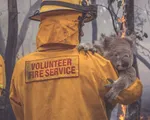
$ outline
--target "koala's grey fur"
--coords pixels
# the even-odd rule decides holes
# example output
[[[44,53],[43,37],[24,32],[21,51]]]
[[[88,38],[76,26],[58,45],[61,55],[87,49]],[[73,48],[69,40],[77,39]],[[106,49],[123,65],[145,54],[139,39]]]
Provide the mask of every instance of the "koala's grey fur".
[[[79,45],[79,49],[83,49],[86,51],[90,50],[94,52],[96,51],[101,55],[105,57],[106,59],[110,60],[112,64],[118,73],[118,79],[111,84],[107,86],[111,88],[107,94],[106,93],[105,97],[108,102],[110,102],[118,96],[120,92],[131,85],[131,84],[136,78],[136,72],[134,68],[133,66],[132,68],[133,60],[133,43],[135,38],[123,38],[112,35],[110,37],[104,36],[106,35],[101,35],[101,39],[98,41],[96,41],[94,45],[92,45],[88,43],[83,43]],[[112,108],[111,108],[106,105],[107,113],[109,119],[113,106]]]
[[[133,61],[133,41],[128,38],[122,38],[115,36],[113,36],[107,37],[103,35],[101,38],[103,42],[98,44],[98,42],[97,42],[92,46],[97,49],[99,54],[103,55],[106,59],[110,60],[112,64],[117,71],[119,76],[118,80],[115,81],[110,87],[111,87],[110,91],[106,94],[106,97],[110,102],[118,96],[121,91],[129,86],[136,78],[136,72],[134,68],[132,67]]]

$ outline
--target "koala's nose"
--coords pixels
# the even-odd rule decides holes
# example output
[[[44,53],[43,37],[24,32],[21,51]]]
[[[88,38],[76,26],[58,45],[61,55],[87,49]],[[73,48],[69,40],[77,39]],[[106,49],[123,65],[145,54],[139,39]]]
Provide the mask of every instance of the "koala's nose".
[[[128,67],[129,65],[129,63],[124,61],[122,65],[124,67]]]

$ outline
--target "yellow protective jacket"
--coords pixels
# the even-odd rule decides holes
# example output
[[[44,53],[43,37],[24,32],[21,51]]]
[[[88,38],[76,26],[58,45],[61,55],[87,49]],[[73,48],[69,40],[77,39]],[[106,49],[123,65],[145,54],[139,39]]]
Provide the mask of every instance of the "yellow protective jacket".
[[[4,89],[6,84],[5,71],[5,66],[4,61],[1,55],[0,56],[0,96],[3,88]]]
[[[79,15],[74,13],[66,15],[49,17],[43,20],[40,25],[39,30],[37,37],[37,51],[30,54],[24,57],[17,62],[14,71],[11,83],[10,94],[10,98],[13,109],[16,116],[17,120],[107,120],[104,97],[107,91],[104,86],[108,83],[107,78],[117,79],[117,75],[114,70],[110,62],[97,54],[93,55],[89,52],[86,56],[84,52],[79,53],[76,47],[75,47],[78,43],[78,24],[77,19]],[[121,92],[115,103],[129,104],[137,100],[141,96],[142,92],[142,86],[141,82],[137,79],[129,88]]]

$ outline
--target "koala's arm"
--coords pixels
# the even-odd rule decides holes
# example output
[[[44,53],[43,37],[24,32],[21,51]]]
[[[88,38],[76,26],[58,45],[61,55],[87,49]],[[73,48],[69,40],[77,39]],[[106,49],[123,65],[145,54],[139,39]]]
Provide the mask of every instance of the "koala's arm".
[[[137,78],[130,86],[122,91],[119,95],[116,100],[113,101],[113,104],[119,103],[122,104],[127,105],[132,103],[139,99],[142,95],[142,92],[143,86],[140,80]]]
[[[127,88],[125,89],[121,92],[120,93],[118,97],[111,103],[116,104],[118,103],[126,105],[130,104],[134,102],[140,98],[142,94],[143,86],[141,82],[137,77],[136,80],[131,83],[131,85]],[[110,62],[108,62],[106,66],[107,70],[106,72],[107,78],[113,79],[115,80],[117,79],[113,77],[116,76],[113,74],[117,74],[113,71],[115,71],[112,66]]]
[[[137,77],[136,80],[131,83],[131,85],[127,88],[125,89],[121,92],[120,93],[116,100],[115,100],[111,103],[114,104],[114,105],[118,103],[126,105],[130,104],[134,102],[140,98],[142,94],[143,86],[141,82]],[[95,57],[98,58],[94,60],[97,60],[94,62],[97,62],[97,66],[100,66],[100,63],[103,61],[105,61],[103,65],[103,72],[106,74],[104,74],[105,76],[103,77],[108,78],[109,78],[113,80],[117,80],[118,79],[117,74],[110,61],[105,59],[106,60],[102,60],[102,58],[97,54],[95,54]],[[106,80],[102,81],[106,84],[110,83]],[[106,92],[107,92],[110,90],[106,88]]]

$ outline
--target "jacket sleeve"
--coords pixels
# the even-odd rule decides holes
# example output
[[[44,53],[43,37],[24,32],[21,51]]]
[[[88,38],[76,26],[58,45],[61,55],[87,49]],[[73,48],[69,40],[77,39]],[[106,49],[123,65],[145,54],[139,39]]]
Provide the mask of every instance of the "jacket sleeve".
[[[130,104],[134,102],[140,98],[142,94],[143,86],[140,80],[137,78],[130,86],[122,91],[119,95],[116,100],[113,101],[113,104],[117,104],[118,103],[123,104],[125,105]],[[109,78],[115,80],[118,78],[117,74],[110,61],[103,58],[97,54],[94,56],[98,58],[97,63],[98,61],[98,65],[99,64],[103,62],[103,66],[102,67],[105,74],[104,73],[105,78]],[[107,84],[109,83],[106,79],[104,83]]]
[[[143,86],[140,80],[137,78],[130,86],[122,91],[116,99],[116,100],[113,101],[113,104],[119,103],[122,104],[127,105],[132,103],[139,99],[142,95]],[[106,74],[108,79],[109,78],[116,80],[115,78],[117,77],[114,77],[116,73],[110,62],[111,61],[108,61],[105,67],[107,70],[106,70],[107,72]]]
[[[6,81],[5,70],[5,66],[4,61],[1,55],[0,58],[0,96],[3,88],[4,89],[6,86]]]
[[[119,95],[115,101],[112,102],[117,103],[118,103],[126,105],[130,104],[134,102],[139,99],[142,95],[142,91],[143,87],[141,81],[137,78],[128,88],[123,90]]]
[[[18,76],[15,71],[17,70],[15,68],[11,82],[10,89],[10,95],[9,96],[11,105],[13,109],[14,115],[15,113],[16,120],[24,120],[23,109],[23,105],[21,103],[21,97],[20,99],[18,92],[19,94],[18,88],[17,81],[18,83],[17,79],[18,77],[16,76]]]

